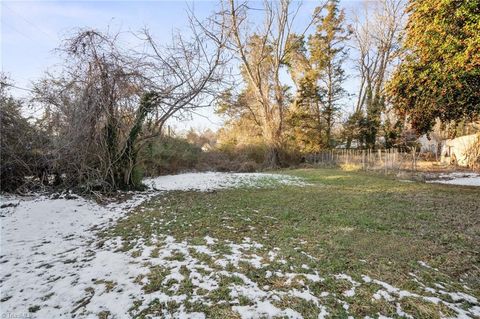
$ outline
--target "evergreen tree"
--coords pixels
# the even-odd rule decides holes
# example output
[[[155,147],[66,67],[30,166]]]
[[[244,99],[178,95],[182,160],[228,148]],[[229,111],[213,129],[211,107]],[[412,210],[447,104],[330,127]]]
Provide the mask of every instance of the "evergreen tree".
[[[463,1],[455,0],[410,0],[408,8],[409,16],[405,43],[404,48],[408,53],[395,73],[393,78],[389,85],[389,91],[397,111],[403,115],[407,115],[413,127],[420,133],[425,133],[431,130],[437,118],[444,122],[465,120],[470,121],[477,119],[480,115],[480,0]]]
[[[339,10],[337,0],[332,0],[325,5],[326,15],[315,20],[317,30],[308,39],[307,44],[303,36],[293,35],[289,38],[288,45],[287,65],[297,88],[297,93],[288,120],[289,124],[297,126],[290,132],[296,135],[297,142],[302,145],[301,150],[305,152],[317,151],[323,148],[330,148],[334,146],[332,135],[332,129],[339,111],[342,98],[346,97],[346,92],[343,86],[346,77],[343,67],[347,54],[347,50],[345,44],[349,36],[349,32],[345,26],[345,15],[343,10]],[[318,16],[319,7],[314,14]]]
[[[326,6],[327,14],[318,21],[316,32],[309,39],[310,60],[313,68],[316,72],[316,78],[318,89],[318,96],[322,109],[322,115],[325,125],[325,136],[327,145],[330,149],[333,145],[332,140],[332,128],[335,122],[336,116],[340,108],[341,99],[345,97],[347,93],[343,86],[346,77],[343,65],[347,56],[346,42],[350,34],[345,25],[345,15],[344,10],[339,10],[338,5],[339,0],[330,0]]]

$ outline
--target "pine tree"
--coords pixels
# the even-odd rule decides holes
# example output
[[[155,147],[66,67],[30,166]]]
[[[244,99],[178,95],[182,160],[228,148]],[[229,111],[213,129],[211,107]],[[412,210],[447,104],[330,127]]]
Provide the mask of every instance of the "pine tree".
[[[341,101],[347,93],[343,86],[346,77],[343,67],[347,54],[346,43],[350,34],[345,25],[345,16],[344,11],[338,8],[338,0],[331,0],[325,7],[327,15],[317,18],[315,33],[311,35],[306,44],[303,37],[292,35],[289,41],[289,53],[287,57],[287,65],[297,88],[296,98],[290,119],[297,123],[301,123],[302,133],[301,142],[306,145],[312,143],[317,146],[311,145],[307,148],[312,150],[316,148],[330,148],[334,146],[332,135],[332,130],[341,105]],[[306,139],[310,139],[310,143],[306,143]]]
[[[327,14],[318,21],[316,32],[309,39],[308,43],[311,56],[310,58],[313,68],[316,72],[319,98],[322,109],[322,114],[325,124],[325,136],[327,145],[330,149],[333,145],[332,136],[332,130],[336,116],[340,108],[341,100],[345,97],[347,93],[343,86],[346,76],[343,69],[343,65],[347,56],[347,50],[345,44],[349,37],[349,32],[345,25],[345,15],[344,10],[339,10],[338,5],[339,0],[332,0],[326,5]]]

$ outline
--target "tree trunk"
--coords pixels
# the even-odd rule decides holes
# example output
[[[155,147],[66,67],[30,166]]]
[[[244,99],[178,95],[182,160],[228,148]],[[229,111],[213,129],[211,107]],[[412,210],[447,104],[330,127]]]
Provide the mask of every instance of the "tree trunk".
[[[132,178],[133,172],[137,164],[137,156],[138,150],[135,149],[135,143],[142,129],[143,124],[146,117],[153,107],[154,105],[153,100],[157,95],[154,93],[146,93],[142,98],[139,108],[137,112],[134,124],[130,131],[124,147],[119,157],[115,172],[116,186],[122,189],[133,189],[137,188],[142,184]]]

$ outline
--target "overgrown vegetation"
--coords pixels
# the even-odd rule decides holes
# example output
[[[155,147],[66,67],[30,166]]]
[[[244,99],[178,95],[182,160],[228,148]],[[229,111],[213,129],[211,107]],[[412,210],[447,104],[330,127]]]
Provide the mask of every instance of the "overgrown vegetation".
[[[142,150],[140,154],[140,162],[139,166],[145,175],[150,176],[156,176],[164,174],[175,173],[184,170],[192,170],[198,166],[202,151],[199,146],[190,143],[185,139],[176,137],[164,136],[157,139],[150,141]]]
[[[49,182],[48,165],[48,160],[51,154],[44,152],[51,146],[45,134],[40,127],[34,125],[26,118],[22,114],[22,102],[8,95],[5,86],[0,86],[0,139],[1,143],[0,156],[0,189],[4,191],[14,191],[23,187],[31,186],[26,177],[30,176],[38,178],[40,186]]]
[[[2,127],[2,161],[1,166],[2,190],[13,191],[22,188],[53,185],[85,191],[106,191],[141,188],[142,175],[166,174],[191,169],[204,169],[252,171],[263,168],[286,167],[300,163],[310,154],[335,148],[348,149],[402,148],[416,153],[418,134],[435,132],[436,137],[453,137],[460,132],[476,133],[479,129],[480,105],[478,79],[480,75],[479,4],[477,0],[465,1],[445,0],[439,5],[430,0],[415,1],[391,0],[366,1],[353,12],[344,11],[339,0],[324,0],[299,20],[298,15],[302,8],[298,3],[285,0],[263,2],[261,10],[239,1],[225,0],[217,11],[203,21],[190,14],[188,36],[175,35],[171,45],[158,44],[147,29],[133,35],[143,46],[142,51],[126,46],[119,35],[92,29],[79,30],[63,40],[58,51],[63,60],[56,72],[47,73],[24,100],[15,100],[7,91],[11,81],[2,77]],[[225,125],[215,133],[174,135],[167,131],[168,123],[173,118],[180,122],[201,106],[214,106],[225,119]],[[24,118],[21,113],[29,105],[41,111],[33,118]],[[357,87],[349,87],[347,79],[357,79]]]
[[[24,148],[30,135],[35,131],[35,138],[47,140],[49,145],[37,150],[43,160],[41,171],[46,176],[55,175],[55,184],[84,191],[110,191],[118,189],[137,189],[142,187],[138,155],[148,142],[163,135],[166,121],[174,116],[182,117],[189,111],[199,107],[211,98],[216,86],[221,83],[224,60],[223,56],[224,28],[212,25],[213,30],[219,29],[215,36],[197,31],[198,24],[191,23],[192,36],[188,39],[178,34],[170,46],[159,46],[146,30],[136,36],[143,41],[144,48],[139,52],[119,46],[119,34],[104,33],[94,30],[79,30],[71,37],[65,39],[59,50],[65,60],[60,70],[55,73],[50,73],[36,83],[33,91],[32,102],[42,107],[42,113],[35,126],[21,117],[19,109],[20,102],[8,96],[4,89],[11,84],[2,79],[2,113],[6,115],[2,128],[2,145],[10,162],[2,161],[2,177],[2,184],[11,182],[4,190],[15,190],[26,177],[32,179],[31,173],[39,170],[25,158],[31,156],[31,146]],[[41,177],[41,181],[48,185],[50,180]],[[18,154],[22,146],[25,154]],[[15,139],[28,139],[20,143]]]

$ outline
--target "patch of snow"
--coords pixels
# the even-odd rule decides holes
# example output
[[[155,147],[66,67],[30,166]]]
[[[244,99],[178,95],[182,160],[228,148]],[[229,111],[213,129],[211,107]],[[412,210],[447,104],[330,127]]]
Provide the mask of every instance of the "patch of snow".
[[[226,243],[226,244],[231,252],[230,254],[225,254],[220,258],[215,261],[215,263],[225,268],[229,263],[238,268],[240,262],[245,262],[250,264],[257,269],[262,268],[263,264],[263,258],[255,254],[247,254],[242,253],[245,251],[258,250],[264,246],[254,241],[251,241],[250,238],[245,238],[241,244],[232,243],[230,242]]]
[[[277,251],[269,251],[268,254],[268,260],[271,262],[277,257],[278,253]]]
[[[214,256],[217,254],[213,252],[206,246],[202,245],[196,245],[198,246],[194,246],[194,248],[198,253],[202,253],[210,256]]]
[[[209,236],[205,236],[204,238],[207,244],[208,245],[212,245],[216,243],[216,239],[213,238]]]
[[[327,318],[328,314],[329,314],[325,306],[321,306],[320,309],[319,316],[318,314],[318,319],[323,319]]]
[[[437,283],[433,284],[438,288],[442,289],[446,289],[444,288],[446,287],[441,284]]]
[[[406,297],[417,298],[432,303],[437,304],[441,303],[457,313],[457,318],[470,318],[475,317],[474,313],[476,305],[467,310],[461,308],[461,303],[453,303],[447,302],[437,297],[425,296],[421,295],[397,288],[387,283],[383,282],[379,280],[372,280],[372,282],[383,287],[388,294],[388,296],[397,296],[399,300]],[[470,300],[476,304],[478,302],[476,298],[472,296],[463,293],[461,295],[457,295],[460,299],[456,301]],[[383,291],[384,290],[380,290],[374,295],[378,296],[385,297],[387,296]]]
[[[382,298],[386,300],[387,301],[392,301],[395,299],[386,291],[381,289],[374,293],[373,295],[373,299],[378,300],[382,299]]]
[[[454,172],[452,173],[439,175],[439,179],[431,180],[427,183],[436,183],[456,185],[473,186],[480,186],[480,174],[474,173],[470,173]]]
[[[278,317],[287,317],[293,319],[303,319],[303,316],[299,313],[291,309],[287,308],[283,310],[275,306],[269,301],[262,301],[257,303],[253,306],[235,306],[231,308],[238,313],[242,319],[255,319],[265,317],[269,318]]]
[[[470,313],[472,314],[474,318],[476,317],[480,317],[480,306],[472,306],[474,307],[470,308]]]
[[[444,173],[439,175],[439,178],[456,178],[475,177],[479,175],[479,174],[472,172],[451,172],[449,173]]]
[[[434,268],[427,264],[426,262],[422,261],[418,261],[418,265],[419,264],[424,267],[427,268],[437,271],[439,270],[436,268]]]
[[[315,272],[315,274],[301,274],[308,280],[314,282],[321,282],[325,280],[323,278],[319,276],[318,272]]]
[[[438,292],[442,294],[449,295],[452,299],[453,301],[457,302],[462,301],[466,301],[472,304],[478,304],[478,299],[468,294],[460,292],[448,292],[441,290]]]
[[[351,276],[344,274],[338,274],[333,277],[338,280],[345,280],[351,283],[353,287],[343,292],[343,295],[347,297],[353,297],[355,294],[355,289],[361,284],[354,280],[353,280]]]
[[[120,278],[124,275],[132,276],[141,273],[141,269],[131,265],[128,256],[107,251],[98,251],[91,243],[94,238],[93,228],[98,230],[109,226],[117,219],[126,213],[125,207],[138,204],[139,198],[117,205],[99,206],[95,202],[81,198],[71,199],[50,199],[45,196],[20,199],[19,205],[7,216],[0,220],[2,233],[0,250],[2,266],[0,270],[1,278],[1,299],[6,300],[2,304],[2,310],[11,314],[27,313],[30,306],[41,305],[40,310],[34,314],[41,318],[51,318],[70,313],[75,308],[74,303],[85,298],[85,292],[98,277],[109,278],[114,274]],[[103,305],[115,304],[120,309],[129,298],[125,292],[118,294],[114,300],[102,300]],[[127,291],[134,293],[139,290],[129,285]]]
[[[371,277],[370,277],[366,275],[362,275],[362,280],[367,283],[373,282],[372,281]]]
[[[244,186],[251,187],[256,187],[282,185],[290,185],[303,186],[307,184],[300,179],[287,175],[263,173],[234,173],[212,172],[206,172],[204,173],[189,173],[174,175],[169,175],[146,179],[144,181],[145,184],[155,190],[168,191],[179,190],[210,191],[220,189],[240,187]]]

